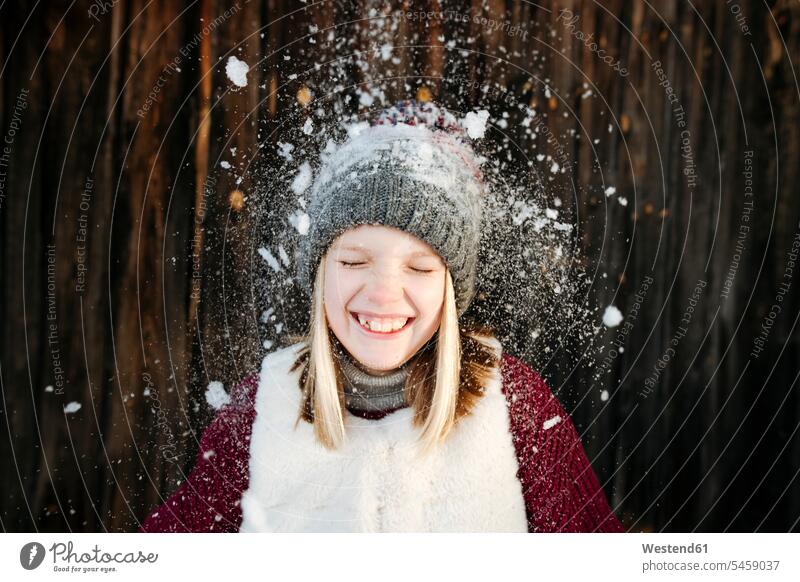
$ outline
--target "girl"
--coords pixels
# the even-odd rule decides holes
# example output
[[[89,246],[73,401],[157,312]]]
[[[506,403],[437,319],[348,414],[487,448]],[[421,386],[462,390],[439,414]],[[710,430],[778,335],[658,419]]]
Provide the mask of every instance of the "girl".
[[[489,329],[459,321],[474,295],[481,226],[481,200],[486,193],[476,156],[454,116],[431,105],[406,102],[383,113],[374,125],[352,132],[348,141],[324,159],[310,195],[311,226],[301,246],[300,280],[311,292],[311,324],[303,340],[266,356],[260,369],[232,390],[231,399],[202,435],[195,469],[170,498],[146,518],[141,531],[253,532],[260,531],[395,531],[622,532],[592,469],[570,418],[537,373],[504,351]]]

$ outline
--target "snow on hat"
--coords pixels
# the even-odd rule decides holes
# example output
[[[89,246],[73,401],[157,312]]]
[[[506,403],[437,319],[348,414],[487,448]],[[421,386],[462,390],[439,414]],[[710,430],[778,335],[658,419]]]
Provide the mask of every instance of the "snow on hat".
[[[320,260],[332,242],[349,228],[365,224],[375,224],[394,227],[409,233],[426,242],[442,257],[452,274],[459,316],[465,311],[474,295],[481,227],[482,201],[486,188],[480,172],[481,159],[472,149],[470,138],[482,136],[487,114],[468,114],[464,122],[459,122],[450,112],[429,102],[403,101],[379,114],[371,124],[363,123],[349,129],[349,138],[324,159],[311,190],[308,211],[311,221],[310,227],[300,246],[300,284],[310,291]]]

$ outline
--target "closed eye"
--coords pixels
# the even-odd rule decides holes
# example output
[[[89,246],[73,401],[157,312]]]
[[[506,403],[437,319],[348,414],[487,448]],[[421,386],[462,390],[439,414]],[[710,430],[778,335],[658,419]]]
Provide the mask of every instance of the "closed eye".
[[[345,268],[357,268],[368,264],[364,261],[349,261],[339,260],[338,262]],[[425,274],[433,273],[437,269],[431,269],[421,268],[409,266],[409,269],[416,273]]]

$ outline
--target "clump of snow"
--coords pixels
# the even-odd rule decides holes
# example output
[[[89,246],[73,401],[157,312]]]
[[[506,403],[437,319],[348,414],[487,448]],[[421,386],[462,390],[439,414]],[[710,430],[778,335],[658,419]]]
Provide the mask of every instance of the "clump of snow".
[[[290,260],[288,254],[282,244],[278,244],[278,250],[281,261],[284,265],[288,267],[290,264]]]
[[[489,116],[489,112],[486,110],[481,110],[477,112],[468,112],[462,121],[462,125],[471,139],[479,139],[484,137]]]
[[[374,102],[374,96],[370,92],[366,91],[358,90],[359,98],[359,105],[366,107],[371,107]]]
[[[291,184],[291,188],[294,193],[299,195],[305,192],[311,184],[313,175],[311,167],[308,162],[304,162],[299,168],[297,173]]]
[[[277,144],[278,148],[278,154],[289,162],[293,161],[293,156],[291,153],[294,148],[294,144],[279,141]]]
[[[308,214],[299,210],[289,216],[289,223],[297,230],[299,234],[303,236],[307,235],[310,227],[310,218]]]
[[[236,56],[230,56],[227,61],[226,66],[226,74],[230,81],[239,87],[243,87],[247,86],[247,74],[249,71],[249,67],[247,63],[238,59]]]
[[[566,223],[557,222],[553,222],[553,228],[557,230],[562,231],[568,232],[572,230],[573,226],[573,225]]]
[[[360,122],[346,125],[346,129],[348,137],[352,138],[356,137],[369,127],[369,123],[365,121]]]
[[[311,117],[308,117],[305,122],[303,126],[302,130],[305,135],[310,135],[313,133],[314,129],[313,121],[312,121]]]
[[[230,402],[230,396],[225,391],[222,383],[217,381],[213,381],[208,384],[205,395],[206,401],[213,409],[218,410]]]
[[[273,271],[277,272],[281,270],[279,262],[269,250],[263,247],[258,249],[258,252],[261,256],[273,270]]]
[[[68,414],[77,412],[77,411],[81,409],[82,405],[79,403],[75,401],[73,401],[64,406],[64,413]]]
[[[49,393],[54,392],[54,387],[51,385],[47,385],[49,386],[45,387],[44,391]]]
[[[220,162],[220,166],[224,169],[229,169],[231,168],[231,164],[228,162],[224,160]]]
[[[611,328],[615,327],[619,325],[623,319],[622,314],[618,308],[613,305],[608,305],[603,314],[603,324],[607,327]]]
[[[601,401],[607,401],[609,398],[609,392],[606,390],[602,390],[600,395]]]
[[[433,157],[434,154],[432,146],[428,143],[422,143],[419,148],[419,155],[422,160],[426,161],[430,161]]]
[[[338,188],[346,187],[350,184],[356,185],[378,170],[377,160],[412,179],[436,188],[452,197],[453,203],[457,205],[475,204],[482,194],[482,186],[475,178],[480,162],[467,146],[451,135],[435,132],[424,124],[414,125],[398,123],[394,125],[380,125],[370,126],[358,132],[332,154],[323,158],[319,174],[312,189],[312,199],[316,192],[324,191],[331,183]],[[352,124],[347,131],[353,136]]]
[[[333,154],[336,150],[337,149],[337,145],[335,141],[334,140],[329,138],[326,142],[323,152],[325,155],[329,155]]]
[[[513,207],[512,221],[515,225],[519,225],[525,222],[529,218],[533,216],[538,212],[538,208],[523,201],[515,201]]]
[[[558,415],[554,417],[547,420],[543,423],[543,430],[548,430],[556,425],[562,421],[562,419],[560,415]]]
[[[616,192],[616,188],[612,186],[610,186],[605,189],[605,193],[606,197],[609,197],[615,194]]]

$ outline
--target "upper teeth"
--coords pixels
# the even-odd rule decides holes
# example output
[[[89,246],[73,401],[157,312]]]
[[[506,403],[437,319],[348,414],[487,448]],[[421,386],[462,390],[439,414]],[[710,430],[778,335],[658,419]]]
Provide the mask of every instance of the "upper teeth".
[[[368,319],[364,316],[358,313],[358,319],[361,324],[373,331],[384,332],[390,332],[398,330],[404,327],[409,318],[372,319]]]

